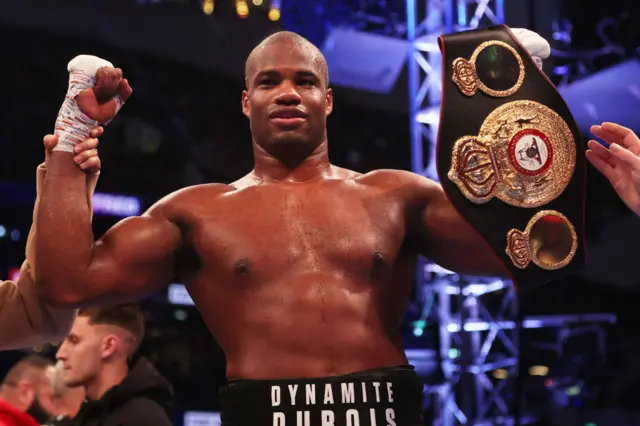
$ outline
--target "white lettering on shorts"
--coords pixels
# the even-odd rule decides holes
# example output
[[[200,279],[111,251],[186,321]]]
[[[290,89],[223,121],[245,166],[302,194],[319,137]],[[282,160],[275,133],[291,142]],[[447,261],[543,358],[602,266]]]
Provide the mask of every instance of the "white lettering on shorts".
[[[396,426],[395,417],[395,412],[393,409],[389,408],[385,411],[386,422],[387,420],[387,426]]]
[[[333,404],[334,402],[332,389],[330,384],[326,384],[325,386],[324,399],[323,403],[326,404]]]
[[[347,410],[346,415],[347,426],[360,426],[359,415],[358,411],[354,409],[351,409]]]
[[[322,426],[334,426],[335,418],[333,411],[327,410],[322,410],[321,415],[322,422]]]
[[[355,397],[354,384],[352,383],[343,383],[341,384],[342,396],[342,403],[351,403],[351,404],[355,403]]]
[[[284,413],[278,412],[274,412],[273,415],[273,426],[285,426],[285,417]]]
[[[296,385],[288,385],[288,387],[291,399],[291,405],[294,406],[295,404],[295,396],[297,392],[298,387],[297,383]]]
[[[279,406],[281,401],[280,400],[281,395],[280,388],[279,386],[271,386],[271,403],[272,407]]]

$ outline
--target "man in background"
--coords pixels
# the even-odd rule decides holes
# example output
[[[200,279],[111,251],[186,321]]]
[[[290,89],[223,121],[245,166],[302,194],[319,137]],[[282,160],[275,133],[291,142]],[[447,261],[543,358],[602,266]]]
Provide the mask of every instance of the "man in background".
[[[141,343],[144,335],[144,322],[142,313],[137,304],[126,303],[113,306],[96,307],[80,310],[69,334],[59,349],[56,357],[63,362],[62,378],[65,385],[69,387],[82,387],[86,393],[86,400],[73,420],[74,425],[162,426],[171,425],[170,410],[174,401],[173,393],[170,383],[156,371],[154,367],[145,359],[141,357],[130,369],[129,362]]]
[[[52,391],[53,405],[55,409],[55,416],[47,422],[45,426],[69,426],[73,425],[73,419],[77,414],[85,398],[85,393],[83,387],[78,387],[72,388],[65,385],[62,377],[64,366],[62,362],[58,361],[55,365],[48,368],[47,373],[51,381],[52,387]]]
[[[47,374],[47,370],[53,363],[49,360],[37,355],[28,355],[16,363],[9,371],[0,385],[0,426],[36,426],[44,423],[54,414],[55,410],[53,406],[51,382]]]

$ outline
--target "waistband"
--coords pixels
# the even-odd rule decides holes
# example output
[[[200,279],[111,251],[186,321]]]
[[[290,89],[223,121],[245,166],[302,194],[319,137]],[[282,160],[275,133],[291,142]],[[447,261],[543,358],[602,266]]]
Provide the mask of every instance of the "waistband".
[[[421,412],[423,385],[422,381],[411,366],[395,366],[335,376],[316,378],[301,378],[265,380],[234,380],[220,390],[221,418],[223,426],[352,426],[359,425],[382,426],[417,426],[423,424]]]

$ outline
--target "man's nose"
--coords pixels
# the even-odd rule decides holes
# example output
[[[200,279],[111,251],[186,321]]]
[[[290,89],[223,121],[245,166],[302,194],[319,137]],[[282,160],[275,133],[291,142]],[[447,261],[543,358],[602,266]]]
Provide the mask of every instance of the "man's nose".
[[[59,347],[59,348],[57,352],[56,353],[55,358],[58,360],[62,360],[63,362],[66,358],[66,353],[64,343]]]
[[[282,85],[281,90],[278,94],[275,100],[276,104],[288,106],[293,105],[299,105],[301,102],[301,97],[296,88],[295,85],[289,82],[284,82]]]

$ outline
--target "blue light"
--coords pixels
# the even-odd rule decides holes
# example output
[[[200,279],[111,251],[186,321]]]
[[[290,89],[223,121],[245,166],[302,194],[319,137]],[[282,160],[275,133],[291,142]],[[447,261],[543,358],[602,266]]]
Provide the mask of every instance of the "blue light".
[[[5,237],[6,235],[6,228],[4,226],[0,225],[0,238]]]
[[[177,283],[173,283],[168,286],[168,299],[169,303],[176,305],[194,306],[195,304],[193,301],[184,285]]]
[[[122,217],[135,216],[140,214],[142,210],[142,205],[141,200],[136,197],[115,194],[99,193],[95,193],[92,198],[93,205],[93,209],[96,214],[108,215]]]
[[[13,229],[15,230],[12,230],[10,235],[12,240],[14,241],[18,241],[20,237],[20,231],[17,229]]]

